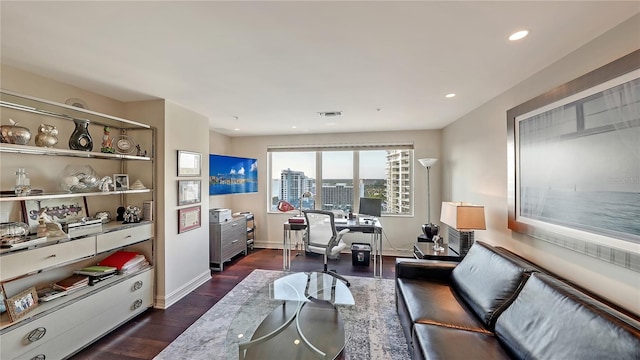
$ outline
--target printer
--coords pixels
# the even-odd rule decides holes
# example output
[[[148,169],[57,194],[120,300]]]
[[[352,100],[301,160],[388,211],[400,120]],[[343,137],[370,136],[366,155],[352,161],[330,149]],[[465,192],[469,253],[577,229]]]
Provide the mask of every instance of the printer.
[[[218,208],[214,209],[210,209],[209,212],[209,222],[212,223],[223,223],[232,220],[232,213],[230,209]]]

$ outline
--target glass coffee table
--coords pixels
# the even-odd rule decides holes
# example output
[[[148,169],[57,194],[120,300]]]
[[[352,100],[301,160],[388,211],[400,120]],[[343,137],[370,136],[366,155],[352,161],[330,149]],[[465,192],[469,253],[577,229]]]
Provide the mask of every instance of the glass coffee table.
[[[343,307],[356,305],[354,299],[348,287],[341,281],[330,275],[319,272],[301,272],[287,275],[277,279],[254,294],[238,309],[227,334],[227,359],[336,359],[340,357],[349,337],[344,325],[344,321],[339,310]]]

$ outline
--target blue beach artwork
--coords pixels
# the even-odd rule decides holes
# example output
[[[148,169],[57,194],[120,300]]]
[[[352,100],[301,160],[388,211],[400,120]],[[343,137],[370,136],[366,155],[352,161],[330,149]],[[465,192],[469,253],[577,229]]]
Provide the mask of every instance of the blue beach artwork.
[[[220,195],[246,193],[254,193],[258,192],[258,182],[257,159],[210,154],[209,191],[209,195]]]

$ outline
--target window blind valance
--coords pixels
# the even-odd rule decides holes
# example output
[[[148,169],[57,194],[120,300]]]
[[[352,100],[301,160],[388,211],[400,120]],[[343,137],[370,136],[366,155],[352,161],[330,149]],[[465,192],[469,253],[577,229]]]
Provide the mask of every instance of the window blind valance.
[[[413,142],[400,142],[396,143],[386,143],[382,144],[378,143],[372,144],[320,144],[316,145],[312,144],[288,145],[267,145],[267,152],[288,152],[295,151],[299,152],[308,151],[346,151],[369,150],[389,150],[414,149],[414,145]]]

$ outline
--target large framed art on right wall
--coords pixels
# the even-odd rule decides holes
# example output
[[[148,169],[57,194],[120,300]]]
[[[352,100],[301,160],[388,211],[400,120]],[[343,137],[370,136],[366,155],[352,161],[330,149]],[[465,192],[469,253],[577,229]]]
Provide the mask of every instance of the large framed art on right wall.
[[[545,241],[640,272],[640,164],[640,49],[514,108],[507,111],[508,145],[508,172],[509,228]]]

